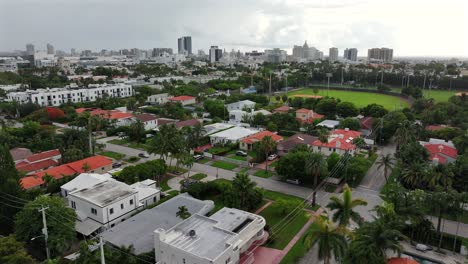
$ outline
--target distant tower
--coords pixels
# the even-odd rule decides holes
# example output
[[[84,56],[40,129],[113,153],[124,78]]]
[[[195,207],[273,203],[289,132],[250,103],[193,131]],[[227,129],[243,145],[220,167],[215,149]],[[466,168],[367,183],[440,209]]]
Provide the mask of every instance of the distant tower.
[[[333,47],[329,49],[329,61],[333,62],[338,60],[338,48]]]
[[[191,55],[192,53],[192,41],[191,36],[184,36],[180,38],[178,38],[178,53],[181,54]]]
[[[34,45],[29,43],[30,44],[26,44],[26,51],[27,55],[34,55],[35,51],[35,49]]]
[[[48,43],[47,46],[47,54],[55,54],[55,50],[53,45]]]

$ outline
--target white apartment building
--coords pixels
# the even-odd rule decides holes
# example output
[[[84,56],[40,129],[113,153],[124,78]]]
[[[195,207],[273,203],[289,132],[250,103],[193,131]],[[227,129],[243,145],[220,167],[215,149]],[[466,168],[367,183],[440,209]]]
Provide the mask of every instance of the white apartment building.
[[[248,100],[242,100],[244,101],[233,102],[235,103],[227,104],[226,107],[228,112],[235,110],[240,110],[251,109],[255,108],[255,102]]]
[[[68,201],[68,205],[77,212],[77,220],[75,224],[76,231],[86,236],[90,235],[94,232],[99,232],[110,228],[131,217],[132,213],[141,208],[145,207],[158,201],[160,197],[160,190],[155,187],[155,182],[151,180],[147,180],[130,185],[115,180],[108,174],[103,175],[83,173],[78,176],[74,179],[61,187],[61,193]]]
[[[164,104],[168,102],[169,100],[169,94],[167,93],[164,93],[160,94],[156,94],[148,96],[146,102],[150,104]]]
[[[65,103],[71,102],[71,103],[96,101],[97,99],[106,95],[109,97],[118,97],[120,98],[132,96],[134,92],[131,85],[121,84],[114,85],[96,85],[86,88],[72,88],[68,87],[62,88],[52,88],[32,90],[27,90],[24,92],[11,92],[7,94],[7,101],[15,101],[21,104],[30,102],[35,103],[41,106],[59,106]]]
[[[242,259],[254,261],[252,252],[247,252],[252,245],[261,245],[265,240],[266,235],[264,228],[266,223],[263,217],[237,209],[228,208],[224,208],[209,217],[198,214],[195,214],[171,228],[167,230],[159,228],[154,231],[154,244],[156,264],[163,264],[179,263],[190,264],[230,264],[238,263]]]

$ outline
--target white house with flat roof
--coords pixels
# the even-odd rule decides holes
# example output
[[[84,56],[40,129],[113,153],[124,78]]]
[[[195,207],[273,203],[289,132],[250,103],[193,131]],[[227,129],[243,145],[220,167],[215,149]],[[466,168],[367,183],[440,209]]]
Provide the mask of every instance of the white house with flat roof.
[[[228,112],[235,110],[241,110],[250,109],[254,109],[256,104],[255,102],[248,100],[242,100],[244,101],[240,101],[232,103],[226,105]]]
[[[179,263],[192,264],[221,264],[238,263],[243,255],[248,255],[248,250],[256,241],[259,245],[264,242],[265,234],[264,229],[266,221],[263,217],[237,209],[228,208],[224,208],[209,217],[197,214],[193,215],[187,219],[168,230],[161,228],[154,231],[155,253],[156,263],[161,264]]]
[[[71,181],[61,187],[61,193],[68,201],[69,206],[77,212],[77,220],[75,224],[76,231],[86,236],[94,232],[98,232],[110,228],[127,219],[138,209],[145,207],[158,201],[160,197],[160,190],[156,188],[154,180],[147,180],[130,185],[115,180],[105,175],[85,174],[81,174]]]
[[[224,130],[220,132],[209,135],[211,144],[213,145],[216,144],[233,144],[237,143],[242,139],[249,136],[259,132],[258,130],[250,128],[238,127],[232,127],[232,128]]]

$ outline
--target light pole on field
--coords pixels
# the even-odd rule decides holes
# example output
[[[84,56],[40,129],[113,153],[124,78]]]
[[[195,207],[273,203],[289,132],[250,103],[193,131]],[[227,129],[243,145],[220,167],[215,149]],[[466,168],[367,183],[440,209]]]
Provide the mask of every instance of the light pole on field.
[[[328,80],[327,83],[327,96],[329,95],[330,83],[330,78],[332,77],[332,73],[326,73],[326,76]]]

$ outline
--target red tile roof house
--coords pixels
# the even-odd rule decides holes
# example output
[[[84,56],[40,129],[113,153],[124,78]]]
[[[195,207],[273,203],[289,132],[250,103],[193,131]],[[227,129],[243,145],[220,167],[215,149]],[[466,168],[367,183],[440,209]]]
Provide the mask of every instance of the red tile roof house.
[[[282,106],[273,110],[273,113],[288,113],[290,109],[293,109],[290,107],[285,105],[283,106]]]
[[[278,143],[277,150],[279,156],[284,156],[288,154],[294,148],[299,145],[305,145],[311,148],[314,141],[318,139],[319,138],[310,135],[298,133]]]
[[[441,139],[439,143],[437,140],[432,139],[428,142],[420,142],[420,144],[424,146],[425,150],[426,149],[430,156],[429,158],[433,163],[438,164],[443,164],[452,163],[456,161],[458,156],[458,153],[456,148],[450,143],[444,142]],[[433,143],[430,142],[432,141]]]
[[[354,155],[357,148],[353,143],[353,139],[360,137],[361,132],[351,130],[347,129],[337,129],[332,131],[328,137],[328,142],[324,143],[317,139],[313,143],[313,151],[322,153],[327,156],[334,152],[340,155],[347,153]]]
[[[313,123],[315,119],[321,119],[325,116],[314,112],[315,111],[303,108],[301,109],[296,110],[296,119],[298,119],[301,123],[305,123],[309,124]]]
[[[16,161],[16,169],[25,173],[29,175],[34,173],[57,165],[62,157],[60,151],[57,149],[42,152],[34,154],[24,159]]]
[[[11,154],[13,159],[15,163],[17,163],[34,154],[29,149],[25,148],[14,148],[10,150],[10,154]]]
[[[196,103],[196,98],[191,96],[187,96],[183,95],[184,96],[180,96],[169,98],[169,101],[174,102],[178,102],[182,104],[184,106],[194,104]]]
[[[436,131],[446,128],[450,128],[450,126],[444,125],[429,125],[424,128],[428,131]]]
[[[189,119],[191,120],[180,121],[175,123],[175,127],[181,129],[179,128],[188,127],[193,127],[201,123],[200,122],[200,121],[196,119]]]
[[[95,173],[102,174],[107,172],[112,169],[112,165],[113,161],[109,158],[103,156],[94,156],[73,162],[65,164],[52,168],[35,173],[35,175],[25,177],[20,179],[20,182],[24,189],[29,189],[38,188],[45,183],[44,182],[43,178],[46,174],[51,176],[56,179],[60,179],[64,177],[76,175],[85,172],[83,168],[86,163],[89,168],[90,169],[86,171],[90,173]]]
[[[156,115],[147,113],[143,113],[143,114],[136,115],[135,118],[143,123],[145,130],[150,130],[155,129],[158,125],[158,118]]]
[[[119,127],[120,126],[127,126],[131,124],[136,120],[132,113],[120,112],[122,111],[114,110],[113,110],[91,109],[87,108],[77,108],[79,109],[75,109],[76,113],[80,114],[84,112],[90,112],[91,115],[100,115],[102,118],[110,120],[114,122],[115,122],[115,126]]]
[[[283,139],[282,137],[274,133],[267,130],[265,130],[249,136],[245,138],[240,141],[240,149],[247,151],[253,150],[253,146],[256,142],[260,142],[263,138],[268,136],[272,138],[272,140],[278,143],[282,141]]]

